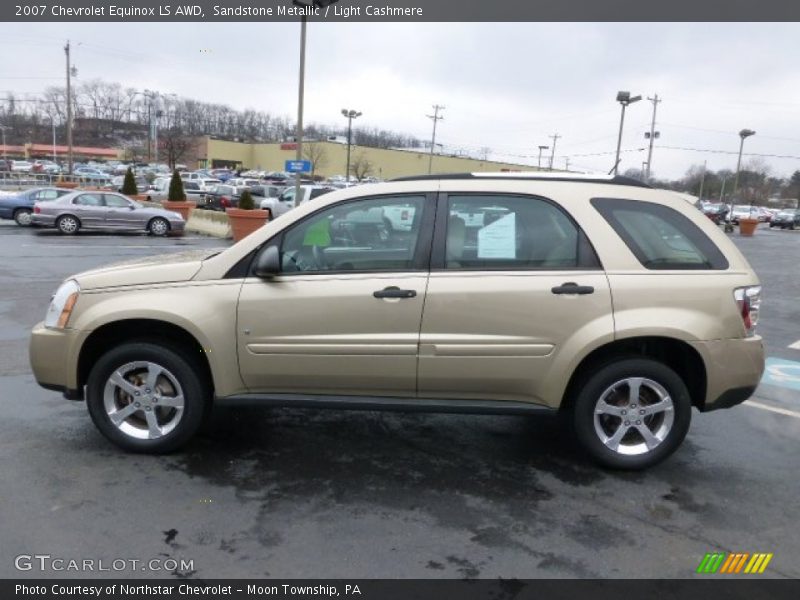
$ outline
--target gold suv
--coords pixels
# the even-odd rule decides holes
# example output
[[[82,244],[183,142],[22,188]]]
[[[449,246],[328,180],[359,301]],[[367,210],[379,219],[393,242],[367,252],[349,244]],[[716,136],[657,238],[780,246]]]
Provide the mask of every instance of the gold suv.
[[[33,331],[29,352],[37,382],[72,399],[85,399],[94,423],[107,438],[130,452],[166,452],[181,446],[195,433],[214,402],[253,400],[268,405],[520,414],[549,408],[566,416],[581,446],[599,463],[616,468],[641,469],[665,458],[678,448],[689,428],[692,407],[705,411],[737,405],[753,394],[765,365],[761,338],[754,334],[761,294],[758,278],[734,244],[700,212],[678,196],[623,178],[496,174],[492,173],[410,178],[333,192],[296,208],[225,251],[169,256],[84,272],[65,281],[56,291],[45,318]]]

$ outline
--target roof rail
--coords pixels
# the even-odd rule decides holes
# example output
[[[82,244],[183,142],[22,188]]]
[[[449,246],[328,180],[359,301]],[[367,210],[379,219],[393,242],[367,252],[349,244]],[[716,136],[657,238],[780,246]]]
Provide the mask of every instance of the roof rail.
[[[610,184],[637,187],[652,188],[648,184],[630,177],[599,174],[570,174],[555,172],[478,172],[474,173],[454,173],[408,176],[395,178],[390,181],[452,180],[474,180],[485,179],[508,180],[549,181]]]

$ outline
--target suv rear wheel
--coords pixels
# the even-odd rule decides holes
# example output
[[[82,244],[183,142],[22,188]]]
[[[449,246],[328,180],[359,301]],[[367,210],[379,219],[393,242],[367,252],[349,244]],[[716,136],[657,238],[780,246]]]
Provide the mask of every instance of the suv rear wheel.
[[[163,453],[173,451],[191,438],[200,426],[210,401],[210,391],[202,385],[206,377],[200,376],[200,367],[176,349],[151,342],[129,342],[109,351],[100,358],[92,369],[87,382],[87,406],[94,423],[109,440],[129,451],[148,453]]]
[[[674,371],[662,363],[650,359],[629,358],[607,363],[597,368],[590,374],[576,396],[572,414],[574,429],[579,442],[595,461],[607,467],[634,470],[646,468],[663,460],[675,451],[684,439],[691,421],[691,399],[685,383]]]

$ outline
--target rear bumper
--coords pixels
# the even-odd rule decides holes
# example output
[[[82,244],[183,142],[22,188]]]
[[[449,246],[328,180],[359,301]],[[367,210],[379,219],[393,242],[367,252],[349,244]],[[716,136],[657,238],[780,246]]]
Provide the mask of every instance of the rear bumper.
[[[696,342],[691,344],[703,358],[706,369],[707,382],[705,402],[700,409],[706,411],[732,407],[743,402],[753,394],[759,383],[763,374],[765,362],[763,343],[760,335],[747,338]]]
[[[55,225],[55,217],[53,216],[34,213],[32,216],[32,224],[40,226],[51,226],[51,227]]]

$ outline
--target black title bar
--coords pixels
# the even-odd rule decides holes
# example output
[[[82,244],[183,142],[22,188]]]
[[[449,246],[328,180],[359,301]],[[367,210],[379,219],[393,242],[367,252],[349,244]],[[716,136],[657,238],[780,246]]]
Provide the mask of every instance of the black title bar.
[[[292,21],[304,16],[313,21],[348,22],[634,22],[749,22],[800,21],[800,3],[787,0],[673,0],[662,2],[643,0],[339,0],[329,4],[330,0],[319,2],[322,7],[303,8],[295,5],[289,0],[188,0],[181,2],[150,0],[62,0],[58,1],[4,0],[0,5],[0,20],[14,22],[247,22]]]

